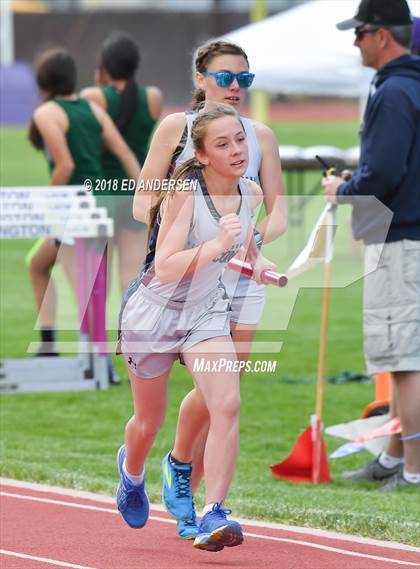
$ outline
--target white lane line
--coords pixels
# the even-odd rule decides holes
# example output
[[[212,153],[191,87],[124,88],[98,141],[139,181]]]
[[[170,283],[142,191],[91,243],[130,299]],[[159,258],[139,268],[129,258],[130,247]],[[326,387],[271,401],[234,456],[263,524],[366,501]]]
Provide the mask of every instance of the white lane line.
[[[8,556],[37,561],[53,565],[60,567],[64,567],[72,569],[94,569],[96,568],[69,563],[48,558],[34,556],[22,553],[1,549],[0,550],[0,554]]]
[[[76,508],[79,509],[91,510],[92,511],[109,513],[118,515],[120,513],[114,508],[106,508],[76,503],[37,497],[31,496],[26,496],[19,494],[15,494],[7,492],[0,492],[0,496],[10,497],[16,499],[27,500],[37,502]],[[176,524],[176,520],[172,519],[164,518],[156,516],[149,516],[149,519],[153,520],[172,524]]]
[[[419,564],[407,561],[394,559],[341,549],[328,546],[321,544],[288,538],[283,538],[272,536],[268,536],[247,532],[243,532],[246,536],[259,539],[290,543],[307,547],[336,553],[344,555],[352,556],[409,566],[419,567]],[[7,492],[0,492],[0,496],[3,496],[16,499],[26,500],[62,506],[114,514],[118,514],[118,510],[106,508],[50,499],[30,496],[24,496],[20,494],[15,494]],[[176,524],[175,520],[154,516],[149,516],[151,520],[167,523]]]
[[[245,532],[244,533],[245,536],[257,538],[265,540],[270,540],[295,544],[314,548],[350,556],[358,557],[402,565],[411,566],[419,568],[420,567],[419,563],[408,562],[408,561],[394,559],[351,551],[333,547],[287,538],[281,538],[273,536],[267,536]]]
[[[389,541],[383,541],[376,539],[335,532],[313,528],[294,526],[272,522],[236,518],[239,523],[253,527],[286,531],[294,534],[307,535],[314,537],[344,541],[389,549],[393,549],[420,553],[420,548],[406,544]],[[0,486],[7,486],[30,490],[40,493],[46,493],[59,494],[64,496],[115,505],[115,498],[101,494],[96,494],[91,492],[66,488],[57,487],[55,486],[0,477]],[[151,504],[151,509],[157,512],[166,512],[165,508],[159,504]]]

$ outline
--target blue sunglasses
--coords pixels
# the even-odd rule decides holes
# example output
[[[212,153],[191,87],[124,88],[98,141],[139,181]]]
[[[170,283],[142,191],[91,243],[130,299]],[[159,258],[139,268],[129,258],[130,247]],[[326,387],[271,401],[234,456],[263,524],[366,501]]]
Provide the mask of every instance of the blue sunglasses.
[[[215,78],[216,83],[219,87],[226,88],[230,86],[233,82],[236,79],[240,88],[248,88],[252,85],[255,75],[255,74],[247,72],[242,72],[237,74],[227,71],[212,72],[206,71],[201,73],[205,77],[211,76]]]

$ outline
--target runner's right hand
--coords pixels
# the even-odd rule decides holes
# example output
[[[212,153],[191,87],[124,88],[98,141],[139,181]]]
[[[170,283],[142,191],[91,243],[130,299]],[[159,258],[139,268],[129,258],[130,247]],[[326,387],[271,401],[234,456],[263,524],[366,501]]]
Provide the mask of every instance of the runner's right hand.
[[[236,238],[240,235],[241,231],[241,226],[240,219],[238,215],[234,213],[231,213],[221,217],[219,221],[219,229],[216,238],[216,240],[220,245],[223,250],[229,249],[233,244]]]

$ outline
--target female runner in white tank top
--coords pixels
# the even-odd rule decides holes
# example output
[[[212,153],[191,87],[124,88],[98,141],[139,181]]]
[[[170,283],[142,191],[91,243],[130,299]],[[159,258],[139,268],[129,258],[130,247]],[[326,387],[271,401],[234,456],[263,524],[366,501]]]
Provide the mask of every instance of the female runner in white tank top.
[[[247,144],[242,125],[236,112],[224,104],[201,114],[194,123],[192,133],[197,159],[187,161],[175,177],[197,183],[196,191],[174,191],[159,203],[155,227],[160,226],[153,252],[141,274],[127,289],[120,317],[119,351],[124,354],[131,383],[135,412],[125,428],[125,445],[119,450],[118,461],[120,483],[117,495],[118,509],[130,527],[142,528],[148,517],[148,500],[144,488],[144,463],[165,415],[168,377],[175,359],[181,355],[202,395],[204,403],[212,416],[206,446],[206,508],[194,544],[197,548],[215,551],[242,543],[243,535],[239,524],[225,517],[229,512],[222,507],[232,479],[237,456],[239,421],[239,374],[232,365],[229,371],[220,371],[219,360],[224,357],[233,364],[238,360],[230,334],[229,300],[220,281],[227,258],[234,257],[243,246],[259,281],[262,270],[275,268],[258,253],[253,237],[252,211],[262,199],[261,189],[254,183],[241,178],[247,167]],[[196,371],[194,361],[203,358],[216,365],[217,371]],[[183,516],[190,517],[194,514],[187,500]]]
[[[195,80],[199,88],[193,95],[193,113],[177,113],[167,116],[159,126],[153,138],[140,178],[145,188],[148,180],[164,179],[176,166],[192,156],[190,128],[197,113],[195,109],[204,103],[204,111],[219,102],[239,107],[252,81],[246,54],[239,46],[228,42],[216,41],[201,47],[195,57]],[[257,226],[256,239],[265,243],[272,241],[285,231],[287,218],[278,145],[272,130],[263,124],[241,117],[247,139],[249,151],[249,164],[244,176],[261,184],[266,216]],[[264,302],[263,288],[254,282],[226,271],[222,279],[232,300],[231,307],[231,331],[239,359],[246,360],[250,352],[257,325],[262,313]],[[196,489],[203,475],[203,456],[208,427],[208,413],[198,392],[194,388],[181,403],[176,439],[172,455],[180,462],[193,462],[192,490]],[[134,216],[141,221],[146,221],[153,199],[150,192],[138,191],[134,200]],[[192,526],[185,527],[181,520],[177,529],[181,537],[192,537],[196,529]]]

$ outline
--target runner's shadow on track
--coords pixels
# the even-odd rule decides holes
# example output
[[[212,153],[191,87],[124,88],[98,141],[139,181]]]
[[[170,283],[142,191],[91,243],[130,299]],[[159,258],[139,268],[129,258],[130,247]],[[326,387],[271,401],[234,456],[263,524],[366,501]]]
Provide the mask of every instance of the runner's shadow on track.
[[[244,562],[243,560],[230,560],[232,561],[227,560],[225,556],[224,556],[217,559],[213,559],[215,558],[200,561],[198,567],[192,567],[188,566],[188,569],[201,569],[205,566],[219,567],[223,569],[230,567],[237,567],[241,569],[245,569],[249,568],[251,569],[255,569],[256,565],[255,566],[255,561]]]

